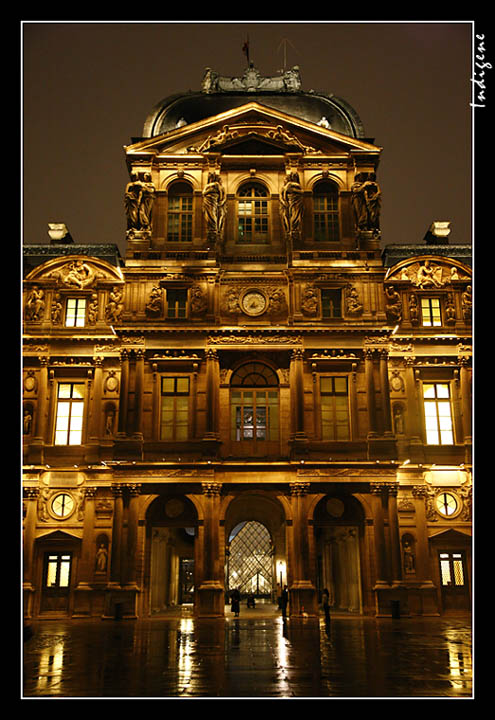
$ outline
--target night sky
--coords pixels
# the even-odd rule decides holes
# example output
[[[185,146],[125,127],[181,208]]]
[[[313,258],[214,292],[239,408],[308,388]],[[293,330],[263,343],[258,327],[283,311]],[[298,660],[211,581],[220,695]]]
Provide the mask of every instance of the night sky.
[[[472,115],[471,100],[472,26],[470,22],[407,22],[227,23],[217,22],[106,23],[26,22],[21,25],[22,57],[22,226],[24,243],[48,243],[47,223],[65,221],[76,243],[115,243],[125,253],[125,219],[123,195],[128,178],[123,147],[142,134],[145,119],[155,104],[171,94],[200,89],[205,66],[225,76],[242,76],[247,63],[241,48],[249,34],[250,59],[264,77],[276,74],[284,65],[283,39],[286,43],[286,67],[300,66],[303,91],[313,89],[342,97],[354,107],[363,122],[366,136],[383,149],[377,177],[382,191],[382,245],[397,243],[420,243],[433,220],[451,221],[450,243],[471,243],[472,214]]]

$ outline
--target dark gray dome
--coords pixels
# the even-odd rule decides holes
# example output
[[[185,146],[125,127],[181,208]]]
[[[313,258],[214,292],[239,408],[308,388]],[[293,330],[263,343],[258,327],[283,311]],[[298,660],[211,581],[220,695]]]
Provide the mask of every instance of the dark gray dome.
[[[311,91],[305,92],[293,85],[289,87],[283,83],[283,75],[272,78],[261,78],[255,69],[251,67],[252,73],[257,73],[258,81],[247,85],[244,79],[232,78],[222,78],[214,73],[214,82],[210,81],[208,85],[203,80],[203,90],[173,95],[156,104],[146,120],[143,131],[143,137],[153,137],[170,131],[183,124],[190,124],[243,105],[249,102],[256,102],[260,104],[316,124],[320,123],[341,134],[361,139],[365,137],[363,125],[356,111],[344,100],[334,95]]]

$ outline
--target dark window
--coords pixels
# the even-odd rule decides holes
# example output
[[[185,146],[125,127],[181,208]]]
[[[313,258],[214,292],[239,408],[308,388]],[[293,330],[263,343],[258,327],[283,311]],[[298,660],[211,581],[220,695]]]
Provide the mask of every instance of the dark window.
[[[341,317],[341,289],[321,289],[321,295],[322,317],[325,318],[334,318]]]
[[[187,304],[187,290],[183,289],[179,290],[167,289],[166,295],[167,299],[167,318],[186,318]]]

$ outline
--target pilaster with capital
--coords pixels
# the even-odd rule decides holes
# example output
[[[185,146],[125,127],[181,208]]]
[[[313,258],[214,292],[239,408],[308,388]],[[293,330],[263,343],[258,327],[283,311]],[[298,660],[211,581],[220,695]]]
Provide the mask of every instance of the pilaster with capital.
[[[202,532],[202,540],[199,544],[201,555],[202,574],[200,568],[197,568],[196,573],[201,575],[196,597],[195,610],[198,617],[220,617],[224,615],[224,571],[220,564],[220,508],[222,484],[212,481],[204,481],[202,485],[202,503],[204,511],[204,518]]]
[[[317,615],[317,602],[316,589],[313,581],[315,573],[311,565],[311,553],[307,503],[307,498],[311,483],[303,481],[295,481],[290,483],[290,494],[292,510],[292,542],[290,546],[292,550],[291,557],[289,557],[291,582],[290,591],[290,614],[296,616],[305,613],[312,615]]]
[[[219,361],[217,352],[214,348],[210,348],[205,351],[206,367],[206,418],[205,439],[218,439],[218,390],[220,382],[219,369]]]
[[[111,583],[119,586],[122,582],[121,577],[122,536],[123,526],[123,489],[121,485],[113,485],[112,490],[114,497],[113,526],[112,524],[112,542],[110,579]]]
[[[129,484],[127,487],[129,499],[127,522],[126,566],[126,586],[130,586],[134,588],[136,585],[136,570],[137,548],[137,538],[139,510],[139,500],[141,492],[141,484]]]
[[[289,380],[291,391],[291,404],[292,430],[291,434],[294,439],[306,439],[304,424],[304,388],[303,365],[303,352],[302,348],[295,348],[292,352],[290,357]]]
[[[121,352],[121,360],[120,358],[121,368],[120,395],[119,402],[118,436],[123,437],[127,436],[128,393],[129,395],[129,352],[124,348]]]

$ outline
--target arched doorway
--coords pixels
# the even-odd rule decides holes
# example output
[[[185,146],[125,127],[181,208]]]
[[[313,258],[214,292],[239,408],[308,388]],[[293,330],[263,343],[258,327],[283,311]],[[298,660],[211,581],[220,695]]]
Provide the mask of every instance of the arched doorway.
[[[280,592],[279,583],[287,583],[286,566],[286,530],[285,513],[275,494],[253,491],[238,494],[230,503],[225,514],[225,588],[227,594],[235,588],[239,589],[242,597],[252,594],[265,601],[274,601]]]
[[[273,582],[273,545],[269,531],[263,524],[256,521],[245,521],[236,525],[232,530],[229,537],[229,552],[227,557],[226,578],[226,590],[230,591],[237,587],[242,596],[253,595],[257,598],[271,599],[274,591]]]
[[[354,613],[361,613],[363,609],[363,601],[361,563],[361,551],[364,529],[364,519],[362,507],[356,498],[349,494],[339,492],[327,495],[319,501],[315,509],[314,517],[315,539],[317,559],[317,588],[320,597],[324,588],[328,589],[330,597],[330,604],[334,611]]]
[[[146,513],[148,560],[148,569],[149,613],[153,615],[161,613],[174,606],[194,603],[195,585],[195,542],[197,526],[197,513],[191,501],[184,496],[167,495],[158,497],[151,503]]]

